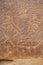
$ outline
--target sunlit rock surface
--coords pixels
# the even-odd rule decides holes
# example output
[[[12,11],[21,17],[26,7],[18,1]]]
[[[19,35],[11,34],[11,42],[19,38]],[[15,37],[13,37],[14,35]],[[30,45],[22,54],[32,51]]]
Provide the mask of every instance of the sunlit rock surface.
[[[16,59],[13,61],[2,61],[1,60],[0,65],[43,65],[43,59],[39,58],[30,58],[28,59]]]

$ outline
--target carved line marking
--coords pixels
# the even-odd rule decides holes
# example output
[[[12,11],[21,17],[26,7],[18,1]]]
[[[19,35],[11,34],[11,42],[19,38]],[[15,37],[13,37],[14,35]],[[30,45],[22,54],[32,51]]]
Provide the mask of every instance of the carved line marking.
[[[10,39],[8,35],[7,36],[5,32],[2,33],[6,36],[6,37],[11,43],[13,46],[13,43]]]
[[[35,46],[33,46],[33,48],[37,48],[41,43],[43,40],[41,40],[38,42],[40,43]]]

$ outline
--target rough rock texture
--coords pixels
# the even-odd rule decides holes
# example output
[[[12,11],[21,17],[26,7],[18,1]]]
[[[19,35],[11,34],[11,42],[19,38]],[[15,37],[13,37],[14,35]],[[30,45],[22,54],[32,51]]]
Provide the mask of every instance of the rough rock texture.
[[[29,56],[34,57],[39,57],[39,56],[43,57],[43,0],[0,0],[0,59],[5,58],[16,58],[29,57]]]

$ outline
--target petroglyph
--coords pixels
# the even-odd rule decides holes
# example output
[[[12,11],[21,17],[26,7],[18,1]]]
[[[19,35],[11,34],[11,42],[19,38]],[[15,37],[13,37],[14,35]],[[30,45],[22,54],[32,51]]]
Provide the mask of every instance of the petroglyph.
[[[18,57],[16,58],[21,57],[19,58],[23,57],[30,56],[34,57],[32,56],[36,57],[40,57],[39,56],[43,57],[43,6],[42,8],[43,4],[41,4],[43,1],[41,0],[42,1],[38,0],[33,1],[35,0],[25,0],[27,1],[23,0],[0,0],[0,59],[3,58],[14,58]]]

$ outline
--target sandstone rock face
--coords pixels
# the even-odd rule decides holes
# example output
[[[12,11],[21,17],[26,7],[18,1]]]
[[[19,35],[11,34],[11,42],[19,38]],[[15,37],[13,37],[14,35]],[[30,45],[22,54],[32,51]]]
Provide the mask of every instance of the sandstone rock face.
[[[43,57],[43,0],[0,0],[0,59],[5,58],[19,58],[32,56],[30,57],[40,57],[38,56]]]
[[[31,58],[29,59],[15,59],[15,61],[0,61],[0,65],[28,65],[26,64],[31,65],[43,65],[43,59],[41,58]]]

